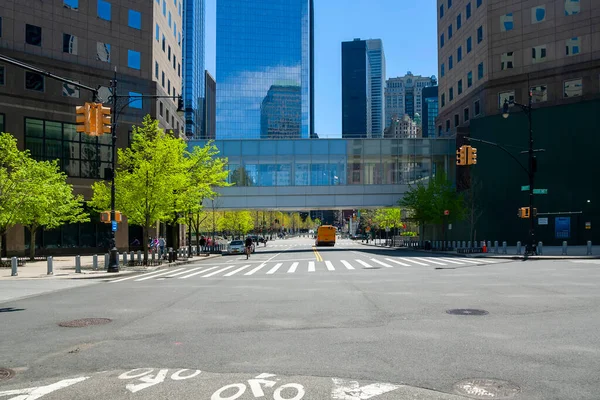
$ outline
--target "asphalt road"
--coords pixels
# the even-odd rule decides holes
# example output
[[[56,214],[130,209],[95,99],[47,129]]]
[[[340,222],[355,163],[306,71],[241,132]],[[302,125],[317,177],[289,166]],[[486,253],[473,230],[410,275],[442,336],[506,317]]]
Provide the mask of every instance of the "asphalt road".
[[[0,367],[17,371],[13,378],[0,380],[0,400],[65,399],[340,399],[435,399],[494,398],[578,400],[600,398],[600,261],[518,261],[441,257],[415,252],[372,248],[341,240],[336,247],[314,249],[308,238],[270,242],[247,261],[244,256],[230,256],[135,276],[121,277],[18,300],[0,301]],[[61,328],[57,323],[82,318],[110,318],[111,323],[80,328]],[[474,309],[465,315],[448,314],[450,309]]]

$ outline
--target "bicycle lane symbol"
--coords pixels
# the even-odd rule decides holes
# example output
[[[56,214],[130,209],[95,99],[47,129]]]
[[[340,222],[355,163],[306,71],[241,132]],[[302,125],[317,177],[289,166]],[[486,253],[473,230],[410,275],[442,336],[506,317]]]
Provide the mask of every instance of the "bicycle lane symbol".
[[[121,374],[118,378],[122,380],[138,379],[141,383],[134,384],[133,382],[126,385],[126,389],[133,393],[135,393],[145,389],[164,382],[168,375],[168,369],[160,369],[156,374],[152,375],[154,368],[137,368]],[[171,374],[170,379],[174,381],[180,381],[190,379],[197,376],[202,372],[199,370],[195,370],[181,369]]]
[[[224,386],[219,389],[211,396],[211,400],[235,400],[241,397],[249,387],[252,393],[255,398],[265,397],[263,386],[267,388],[272,388],[276,386],[279,379],[275,380],[268,380],[265,378],[271,378],[277,375],[267,373],[263,373],[247,381],[248,385],[244,383],[236,383]],[[302,385],[295,383],[290,383],[279,386],[273,391],[273,400],[299,400],[303,398],[305,394],[305,390]],[[291,397],[292,393],[295,396]]]
[[[16,397],[12,397],[6,400],[35,400],[58,390],[63,389],[88,379],[90,377],[80,377],[76,378],[62,380],[56,383],[48,385],[15,390],[1,391],[0,393],[0,397],[11,396],[17,395]]]

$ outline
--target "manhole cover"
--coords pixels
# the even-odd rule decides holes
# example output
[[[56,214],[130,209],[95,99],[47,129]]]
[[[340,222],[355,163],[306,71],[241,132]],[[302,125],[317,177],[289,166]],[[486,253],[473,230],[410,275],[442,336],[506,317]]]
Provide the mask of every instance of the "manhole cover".
[[[15,373],[13,370],[4,368],[0,368],[0,381],[11,379],[13,376],[14,378]]]
[[[75,328],[80,327],[84,327],[94,325],[101,325],[106,324],[111,322],[113,320],[106,318],[87,318],[83,319],[80,319],[69,321],[59,323],[58,325],[62,327],[71,327]]]
[[[510,382],[494,379],[483,379],[477,378],[475,379],[467,379],[459,382],[454,385],[454,389],[456,393],[462,395],[475,399],[512,399],[520,393],[520,388],[516,385]]]
[[[447,310],[446,313],[454,315],[479,316],[487,315],[489,314],[487,311],[478,309],[450,309],[452,310]]]

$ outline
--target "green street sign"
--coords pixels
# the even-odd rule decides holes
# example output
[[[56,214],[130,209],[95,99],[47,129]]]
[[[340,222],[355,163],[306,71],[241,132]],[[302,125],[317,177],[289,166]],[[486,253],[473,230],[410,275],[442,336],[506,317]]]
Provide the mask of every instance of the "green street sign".
[[[534,189],[533,192],[535,194],[548,194],[548,189]]]
[[[530,186],[528,185],[524,186],[521,186],[521,191],[528,191],[530,190]]]

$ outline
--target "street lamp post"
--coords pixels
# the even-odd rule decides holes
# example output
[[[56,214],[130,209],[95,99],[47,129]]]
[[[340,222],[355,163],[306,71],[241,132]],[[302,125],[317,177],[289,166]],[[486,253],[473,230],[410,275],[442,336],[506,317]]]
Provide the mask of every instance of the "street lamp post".
[[[111,131],[112,137],[111,155],[112,153],[111,178],[111,245],[109,261],[107,272],[114,273],[119,273],[118,258],[118,250],[116,246],[116,226],[114,225],[116,220],[115,214],[115,199],[116,195],[115,182],[116,156],[117,128],[117,119],[116,110],[118,97],[117,96],[117,80],[116,71],[115,69],[113,80],[111,81],[112,95],[112,113],[113,111]]]
[[[188,215],[189,219],[188,232],[188,255],[191,259],[192,255],[192,219],[193,215],[191,211],[190,211]]]

